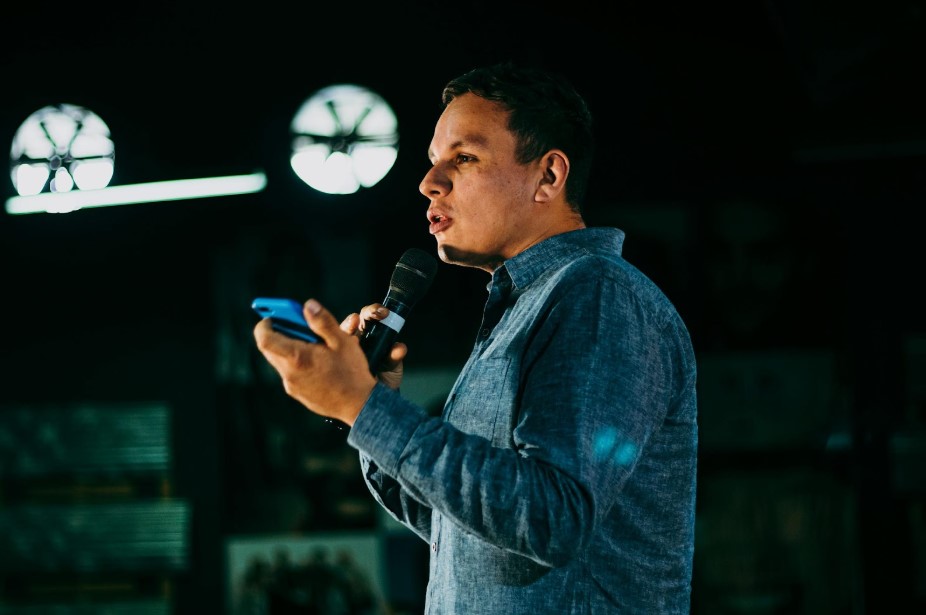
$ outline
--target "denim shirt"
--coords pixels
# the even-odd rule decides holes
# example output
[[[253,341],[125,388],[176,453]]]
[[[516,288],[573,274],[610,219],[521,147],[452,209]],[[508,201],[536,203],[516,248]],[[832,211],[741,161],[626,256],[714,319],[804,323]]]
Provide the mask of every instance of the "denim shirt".
[[[373,496],[395,518],[431,544],[426,613],[431,615],[672,614],[689,613],[693,557],[697,450],[696,363],[688,331],[673,305],[654,283],[620,256],[624,235],[619,229],[587,228],[554,236],[509,259],[493,273],[481,325],[472,353],[449,394],[441,416],[435,418],[382,384],[377,384],[348,434],[348,443],[359,451],[364,478]]]

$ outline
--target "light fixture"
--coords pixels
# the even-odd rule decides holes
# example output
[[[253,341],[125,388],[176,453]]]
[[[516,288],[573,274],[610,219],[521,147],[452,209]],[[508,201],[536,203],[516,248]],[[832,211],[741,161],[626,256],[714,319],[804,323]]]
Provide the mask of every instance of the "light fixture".
[[[380,95],[364,87],[351,84],[340,84],[326,87],[317,91],[306,100],[294,117],[291,124],[292,144],[290,163],[297,176],[313,189],[329,194],[350,194],[375,185],[385,177],[396,161],[398,149],[398,123],[393,110]]]
[[[88,208],[213,197],[254,193],[263,190],[267,182],[264,172],[256,172],[251,174],[230,176],[162,181],[115,186],[96,190],[77,190],[64,193],[47,193],[28,196],[13,197],[7,200],[6,209],[8,214],[46,213],[64,213]]]
[[[8,214],[47,213],[65,213],[87,208],[223,196],[258,192],[266,186],[266,175],[260,171],[251,174],[150,182],[109,187],[114,171],[115,148],[107,124],[93,112],[73,104],[48,105],[31,114],[16,131],[12,144],[10,174],[17,195],[6,200],[6,210]]]
[[[11,149],[11,179],[19,196],[30,196],[44,192],[65,193],[75,189],[85,190],[104,188],[111,181],[114,169],[114,146],[108,126],[101,118],[91,111],[77,105],[62,104],[41,108],[27,118],[15,133]]]

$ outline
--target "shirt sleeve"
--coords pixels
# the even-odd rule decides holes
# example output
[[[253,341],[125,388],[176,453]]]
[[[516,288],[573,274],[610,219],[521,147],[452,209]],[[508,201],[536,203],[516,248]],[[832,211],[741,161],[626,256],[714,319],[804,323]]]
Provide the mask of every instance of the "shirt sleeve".
[[[382,385],[377,386],[355,423],[347,439],[392,477],[406,496],[440,512],[471,533],[496,546],[551,566],[563,565],[587,545],[596,528],[620,496],[622,487],[643,453],[648,438],[665,415],[669,366],[660,329],[650,310],[616,280],[602,279],[575,284],[548,298],[525,343],[512,346],[513,378],[518,389],[511,415],[511,447],[493,446],[488,439],[461,431],[447,421],[425,415],[423,411]],[[494,391],[483,391],[487,401]],[[478,394],[471,403],[480,403]]]
[[[425,541],[429,541],[431,516],[431,509],[408,495],[402,488],[398,481],[378,467],[372,459],[360,452],[360,461],[363,478],[374,499],[397,521],[410,529]]]

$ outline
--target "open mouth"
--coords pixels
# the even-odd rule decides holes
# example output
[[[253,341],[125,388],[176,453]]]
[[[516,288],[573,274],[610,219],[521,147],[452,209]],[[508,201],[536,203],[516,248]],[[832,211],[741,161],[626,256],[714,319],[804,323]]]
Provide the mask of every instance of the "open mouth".
[[[430,222],[429,229],[430,234],[434,235],[443,231],[451,225],[451,219],[440,214],[434,213],[436,214],[429,214],[428,218]]]

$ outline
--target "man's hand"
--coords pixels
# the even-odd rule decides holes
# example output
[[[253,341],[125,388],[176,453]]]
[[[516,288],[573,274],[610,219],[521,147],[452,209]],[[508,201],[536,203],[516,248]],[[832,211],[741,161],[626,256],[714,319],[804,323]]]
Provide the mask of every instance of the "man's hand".
[[[303,306],[304,315],[309,326],[324,342],[313,344],[290,338],[272,329],[269,318],[262,319],[253,329],[257,347],[280,376],[286,393],[317,414],[352,425],[375,385],[376,380],[370,372],[367,360],[360,346],[359,337],[350,331],[352,325],[347,321],[360,320],[358,315],[350,315],[340,327],[330,312],[314,299],[309,299]],[[390,360],[398,353],[394,347]]]
[[[389,354],[384,360],[385,369],[377,374],[378,379],[386,385],[393,389],[398,389],[403,376],[403,362],[408,350],[404,343],[396,342],[390,350]],[[367,322],[385,319],[389,315],[389,310],[377,302],[363,307],[359,314],[351,314],[342,322],[341,327],[345,332],[362,337]]]

